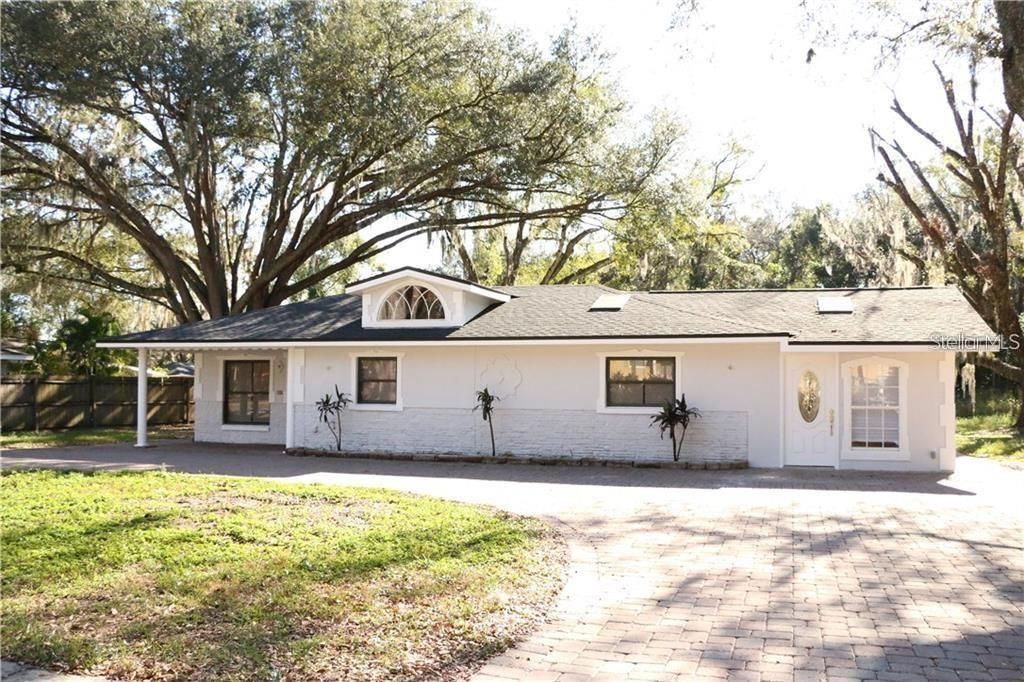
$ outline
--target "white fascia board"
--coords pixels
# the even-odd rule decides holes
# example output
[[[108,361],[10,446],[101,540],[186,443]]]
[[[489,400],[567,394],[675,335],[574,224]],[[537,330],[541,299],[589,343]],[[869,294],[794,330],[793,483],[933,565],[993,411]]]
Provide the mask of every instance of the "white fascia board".
[[[133,349],[216,350],[304,348],[331,347],[375,347],[428,346],[438,347],[477,346],[534,346],[583,345],[637,345],[726,344],[778,343],[778,336],[752,336],[748,337],[644,337],[610,338],[602,337],[566,339],[461,339],[424,341],[408,340],[383,341],[377,340],[349,341],[220,342],[128,342],[124,343],[98,342],[96,347]]]
[[[308,341],[196,342],[128,342],[122,343],[100,342],[95,345],[102,348],[138,349],[143,348],[181,350],[206,350],[267,349],[334,347],[363,347],[370,346],[391,347],[408,346],[435,347],[442,346],[539,346],[578,345],[629,345],[644,344],[649,345],[778,343],[781,353],[797,353],[876,352],[893,353],[941,350],[928,342],[908,344],[791,344],[788,339],[776,336],[720,337],[638,337],[618,338],[596,337],[565,339],[461,339],[421,341],[413,340]]]
[[[474,285],[470,285],[465,288],[468,292],[503,303],[511,300],[512,296],[508,294],[503,294],[496,292],[490,291]],[[459,285],[463,287],[467,285]]]
[[[469,292],[473,294],[503,303],[512,299],[510,295],[490,290],[476,285],[459,282],[447,278],[411,270],[399,270],[385,276],[352,286],[346,287],[346,293],[352,294],[386,285],[401,279],[420,279],[435,285],[452,288]]]
[[[939,348],[930,342],[918,342],[920,343],[896,344],[873,344],[869,343],[851,344],[801,344],[783,343],[781,351],[785,353],[798,353],[873,352],[893,353],[930,351],[947,352],[943,349]]]

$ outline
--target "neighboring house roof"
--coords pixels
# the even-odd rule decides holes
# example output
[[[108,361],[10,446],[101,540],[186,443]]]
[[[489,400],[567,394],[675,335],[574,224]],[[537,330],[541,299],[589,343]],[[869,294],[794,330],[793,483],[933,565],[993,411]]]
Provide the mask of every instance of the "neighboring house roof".
[[[601,294],[622,292],[596,285],[499,286],[489,290],[512,297],[505,303],[495,303],[461,327],[363,328],[361,296],[349,294],[319,298],[215,320],[122,336],[106,341],[112,344],[176,343],[335,342],[559,339],[729,337],[786,337],[791,343],[836,344],[925,344],[938,334],[978,337],[990,334],[989,329],[955,288],[911,288],[695,291],[677,292],[632,292],[621,310],[590,310],[591,306]],[[853,313],[818,313],[817,303],[820,296],[845,297],[853,301]]]
[[[164,367],[169,377],[189,377],[194,376],[195,372],[193,363],[182,362],[178,361],[173,361],[166,364]]]
[[[147,376],[154,378],[169,378],[194,377],[194,365],[191,363],[178,362],[174,361],[162,366],[147,367]],[[138,369],[137,365],[118,365],[118,369],[124,373],[137,375]]]
[[[34,355],[22,351],[23,344],[15,341],[5,340],[0,343],[0,360],[8,362],[29,362],[33,360]]]

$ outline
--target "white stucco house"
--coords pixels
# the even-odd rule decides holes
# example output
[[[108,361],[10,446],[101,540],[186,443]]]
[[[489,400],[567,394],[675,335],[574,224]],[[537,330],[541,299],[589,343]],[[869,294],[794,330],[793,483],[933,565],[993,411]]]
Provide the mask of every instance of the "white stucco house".
[[[695,463],[748,464],[755,467],[807,466],[929,471],[955,468],[954,352],[935,347],[935,336],[987,337],[988,328],[955,288],[927,288],[625,292],[594,285],[488,287],[412,268],[402,268],[350,284],[346,293],[215,320],[117,337],[101,345],[137,349],[142,369],[151,349],[189,350],[195,353],[196,441],[277,444],[289,448],[331,448],[334,442],[317,415],[314,402],[337,386],[354,400],[343,418],[346,453],[491,453],[487,426],[473,410],[476,390],[487,387],[499,397],[494,423],[499,453],[515,456],[671,460],[670,446],[648,422],[666,399],[682,395],[703,413],[688,430],[682,458]],[[145,407],[141,407],[139,445],[145,445]],[[146,371],[139,371],[140,395],[144,397]]]

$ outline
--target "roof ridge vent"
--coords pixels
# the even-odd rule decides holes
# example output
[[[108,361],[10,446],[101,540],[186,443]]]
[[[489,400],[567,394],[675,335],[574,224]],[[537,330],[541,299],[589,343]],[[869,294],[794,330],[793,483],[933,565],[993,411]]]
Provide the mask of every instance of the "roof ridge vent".
[[[606,293],[600,295],[591,305],[589,311],[620,311],[628,301],[630,297],[629,293],[621,294],[612,294]]]
[[[817,310],[819,314],[854,313],[853,300],[847,296],[818,296],[817,301]]]

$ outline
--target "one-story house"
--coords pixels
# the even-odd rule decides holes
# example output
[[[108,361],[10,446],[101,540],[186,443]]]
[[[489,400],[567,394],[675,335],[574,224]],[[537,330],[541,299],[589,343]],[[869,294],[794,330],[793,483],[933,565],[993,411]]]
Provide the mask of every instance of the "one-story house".
[[[992,338],[989,329],[954,287],[624,292],[597,285],[484,286],[457,278],[407,267],[351,283],[345,293],[224,318],[117,337],[101,345],[137,349],[142,369],[150,349],[192,350],[195,360],[195,440],[211,442],[279,444],[286,448],[334,448],[332,436],[318,417],[315,401],[338,388],[353,399],[342,420],[345,452],[490,454],[488,426],[474,410],[476,391],[486,387],[498,397],[493,425],[500,455],[670,461],[672,449],[649,420],[666,400],[682,395],[702,413],[686,433],[682,459],[714,466],[742,463],[757,467],[806,466],[931,471],[955,468],[955,344],[938,344],[941,339]],[[140,371],[140,445],[145,445],[145,371]]]

